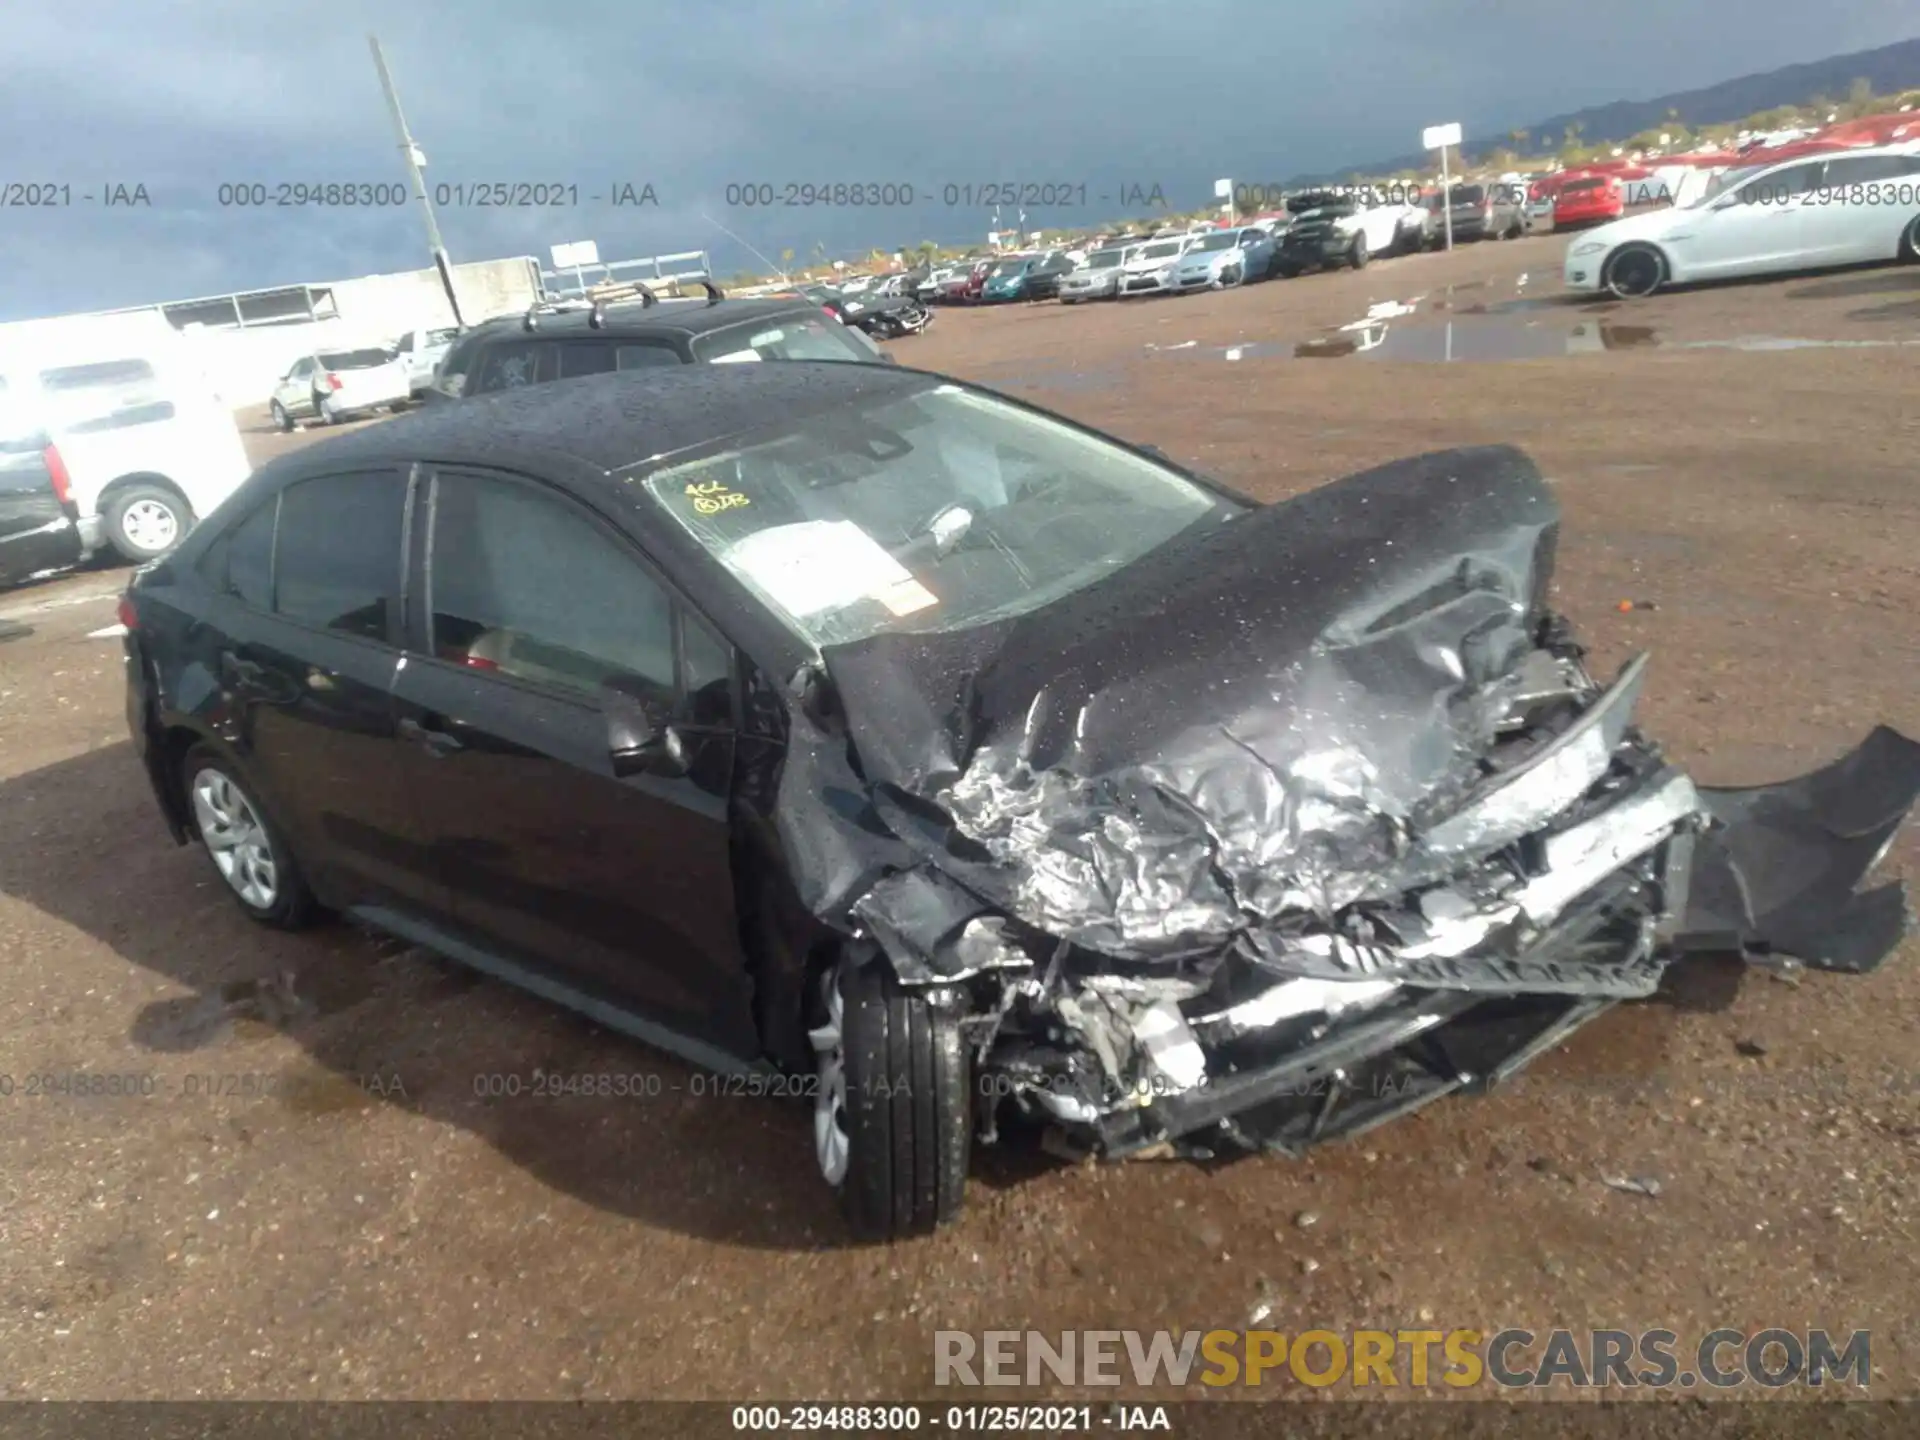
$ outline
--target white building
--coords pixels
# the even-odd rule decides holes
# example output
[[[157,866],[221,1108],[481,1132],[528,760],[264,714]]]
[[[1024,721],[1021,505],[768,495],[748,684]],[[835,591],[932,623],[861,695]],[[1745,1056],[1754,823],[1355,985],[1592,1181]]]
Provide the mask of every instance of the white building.
[[[321,348],[347,348],[383,344],[412,327],[450,326],[455,321],[436,270],[429,269],[167,302],[146,306],[0,324],[0,345],[15,352],[43,341],[69,353],[82,337],[119,328],[102,321],[144,326],[160,319],[185,339],[197,362],[222,398],[234,408],[265,403],[276,381],[298,357]],[[541,296],[541,270],[532,256],[454,265],[452,274],[463,317],[469,324],[497,315],[523,311]]]

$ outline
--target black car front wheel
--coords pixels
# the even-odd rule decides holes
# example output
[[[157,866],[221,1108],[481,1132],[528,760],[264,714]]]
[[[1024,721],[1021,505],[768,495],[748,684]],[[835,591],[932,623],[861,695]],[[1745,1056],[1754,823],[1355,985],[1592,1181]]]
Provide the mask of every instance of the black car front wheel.
[[[1367,242],[1364,235],[1356,235],[1348,255],[1348,263],[1351,269],[1358,270],[1364,268],[1370,259]]]
[[[244,913],[258,922],[283,929],[300,929],[316,918],[317,905],[284,838],[267,819],[261,806],[239,777],[232,763],[213,749],[202,745],[189,752],[181,771],[194,826],[213,864]]]
[[[1915,217],[1906,227],[1902,234],[1898,249],[1899,258],[1906,263],[1920,263],[1920,217]]]
[[[1643,244],[1629,244],[1619,248],[1606,260],[1602,273],[1602,286],[1617,298],[1640,298],[1654,293],[1666,281],[1667,269],[1663,255],[1651,246]]]
[[[900,986],[882,960],[857,967],[843,961],[823,975],[810,1040],[816,1056],[815,1151],[822,1175],[837,1193],[850,1226],[862,1239],[889,1240],[928,1233],[959,1214],[968,1170],[972,1113],[969,1063],[956,1017]]]

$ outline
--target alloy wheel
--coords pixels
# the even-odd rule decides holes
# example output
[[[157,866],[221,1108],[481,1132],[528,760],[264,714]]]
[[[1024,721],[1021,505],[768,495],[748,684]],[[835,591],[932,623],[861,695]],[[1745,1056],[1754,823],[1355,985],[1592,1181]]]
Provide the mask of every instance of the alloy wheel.
[[[824,1023],[809,1031],[809,1040],[817,1056],[814,1125],[816,1158],[822,1174],[829,1184],[838,1187],[846,1178],[850,1164],[851,1146],[847,1111],[848,1093],[843,1036],[844,1011],[837,969],[826,972],[822,984]]]
[[[272,908],[279,895],[279,870],[271,841],[262,822],[244,793],[227,775],[214,768],[202,769],[193,782],[192,803],[197,826],[216,867],[242,901],[258,910]]]

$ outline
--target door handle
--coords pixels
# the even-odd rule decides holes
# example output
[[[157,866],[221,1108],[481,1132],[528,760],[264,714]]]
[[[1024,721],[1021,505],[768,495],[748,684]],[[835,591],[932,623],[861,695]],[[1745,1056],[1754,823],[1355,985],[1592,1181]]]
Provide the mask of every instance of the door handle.
[[[397,730],[401,737],[422,746],[431,757],[440,758],[465,748],[464,742],[448,731],[424,724],[409,717],[399,719]]]

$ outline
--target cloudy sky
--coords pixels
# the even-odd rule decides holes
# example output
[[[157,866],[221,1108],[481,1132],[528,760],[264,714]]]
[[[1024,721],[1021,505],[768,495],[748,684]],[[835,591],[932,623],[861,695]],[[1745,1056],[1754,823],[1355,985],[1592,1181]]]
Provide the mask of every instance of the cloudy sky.
[[[1604,7],[1553,0],[1363,0],[1308,7],[1286,0],[976,0],[927,6],[907,0],[709,0],[698,7],[575,0],[562,7],[474,0],[461,6],[267,0],[12,0],[0,60],[0,182],[70,186],[70,205],[0,208],[0,320],[415,268],[428,262],[419,207],[248,210],[219,204],[221,183],[394,183],[405,179],[366,40],[379,33],[434,187],[502,181],[576,186],[578,203],[544,210],[440,206],[442,231],[456,261],[539,253],[555,242],[592,238],[606,259],[705,248],[722,275],[755,263],[721,226],[768,255],[983,237],[989,213],[946,201],[947,188],[1010,180],[1086,188],[1085,210],[1029,211],[1029,223],[1092,223],[1139,212],[1121,194],[1158,185],[1176,208],[1203,204],[1217,175],[1263,183],[1409,151],[1424,124],[1460,119],[1470,134],[1501,130],[1593,103],[1654,95],[1906,38],[1917,29],[1911,0],[1858,0],[1821,9],[1817,28],[1791,0],[1614,0]],[[729,183],[908,183],[920,201],[912,210],[728,205]],[[149,207],[105,207],[98,197],[115,184],[146,186]],[[650,184],[658,206],[614,207],[615,186]]]

